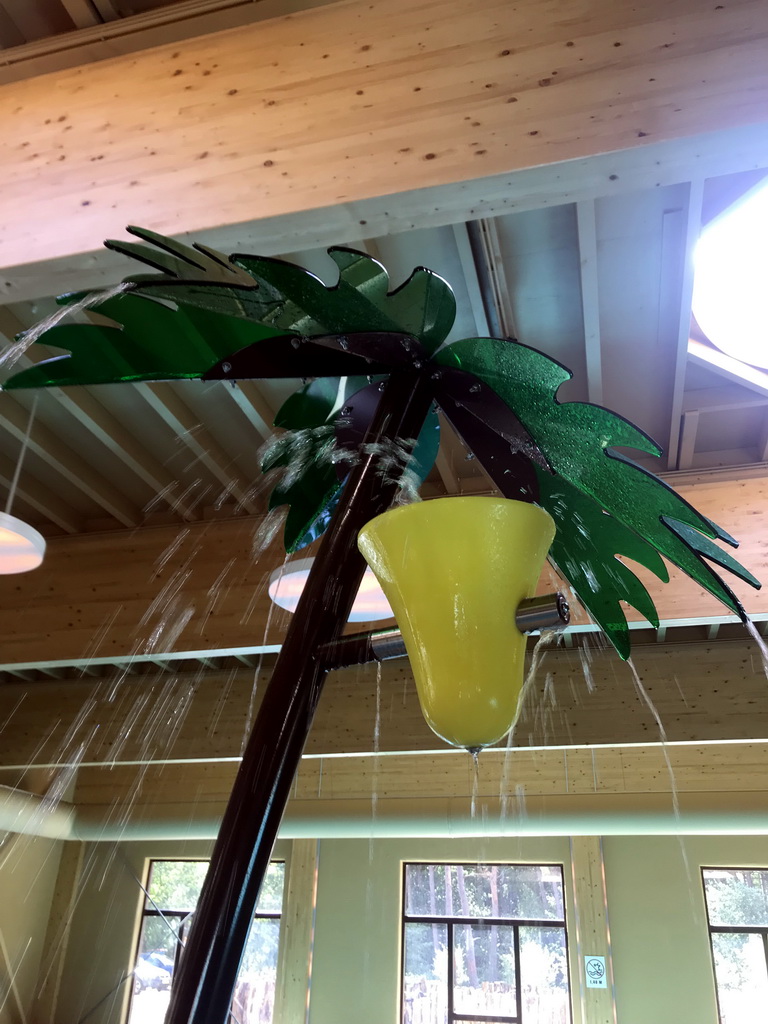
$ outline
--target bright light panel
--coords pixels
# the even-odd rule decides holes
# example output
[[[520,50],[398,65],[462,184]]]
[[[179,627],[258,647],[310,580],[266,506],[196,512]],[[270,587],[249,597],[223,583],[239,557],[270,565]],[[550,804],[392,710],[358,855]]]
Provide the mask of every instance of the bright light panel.
[[[726,354],[751,365],[768,369],[768,183],[757,187],[713,221],[704,229],[695,251],[695,271],[693,297],[693,313],[708,339]]]
[[[35,569],[42,563],[46,545],[45,540],[39,532],[21,520],[7,513],[0,513],[0,574],[12,574],[25,572]]]
[[[292,613],[296,610],[297,605],[312,566],[314,558],[296,560],[274,571],[271,576],[268,590],[270,598],[280,607]],[[376,621],[394,617],[391,608],[372,571],[367,567],[354,603],[348,621],[353,622],[363,622]]]

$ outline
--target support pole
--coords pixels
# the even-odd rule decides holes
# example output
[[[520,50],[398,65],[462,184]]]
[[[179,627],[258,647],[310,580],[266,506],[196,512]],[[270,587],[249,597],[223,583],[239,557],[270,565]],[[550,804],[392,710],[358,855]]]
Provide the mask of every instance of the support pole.
[[[351,473],[293,617],[241,763],[224,816],[185,951],[174,981],[165,1024],[226,1024],[238,970],[261,887],[296,770],[304,748],[327,669],[318,649],[336,639],[345,625],[366,565],[356,546],[358,532],[365,523],[391,506],[398,484],[381,478],[376,454],[365,454]],[[392,374],[387,382],[364,444],[383,442],[417,437],[431,404],[432,391],[428,376],[411,371]]]

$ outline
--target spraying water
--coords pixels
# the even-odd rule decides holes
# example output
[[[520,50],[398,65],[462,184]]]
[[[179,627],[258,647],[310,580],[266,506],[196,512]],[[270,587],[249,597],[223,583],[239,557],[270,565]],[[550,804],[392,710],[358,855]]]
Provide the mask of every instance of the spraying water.
[[[88,293],[75,302],[62,306],[18,337],[0,356],[0,367],[13,367],[35,342],[39,340],[49,330],[66,318],[77,314],[126,293],[134,287],[130,282],[122,282],[110,288]]]

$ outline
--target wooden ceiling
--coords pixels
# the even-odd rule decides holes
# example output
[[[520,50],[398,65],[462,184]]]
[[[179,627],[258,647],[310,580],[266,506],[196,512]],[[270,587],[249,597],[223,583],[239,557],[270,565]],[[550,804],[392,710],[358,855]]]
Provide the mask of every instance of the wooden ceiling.
[[[456,290],[459,312],[453,337],[508,333],[560,360],[575,372],[560,397],[599,402],[627,416],[659,441],[668,454],[653,467],[679,486],[719,480],[722,495],[739,480],[768,473],[768,373],[723,362],[691,324],[692,252],[703,224],[766,173],[768,154],[751,107],[723,110],[737,80],[744,95],[759,96],[765,74],[732,55],[750,52],[759,33],[738,23],[724,57],[730,68],[707,108],[693,79],[699,62],[694,50],[666,65],[660,41],[686,6],[681,0],[667,22],[651,4],[625,26],[588,24],[566,42],[562,27],[541,25],[534,5],[524,5],[515,18],[530,17],[537,33],[517,72],[501,48],[510,30],[500,22],[485,31],[461,7],[439,37],[428,33],[430,19],[403,2],[389,13],[422,43],[407,51],[383,35],[372,56],[349,2],[145,52],[135,59],[75,46],[79,67],[64,73],[53,57],[44,77],[5,85],[0,100],[12,127],[2,141],[8,183],[0,210],[0,334],[6,343],[54,309],[55,292],[112,284],[130,270],[126,262],[95,248],[103,236],[120,237],[127,219],[221,248],[286,256],[333,282],[325,244],[351,244],[382,260],[396,286],[420,263],[440,272]],[[276,411],[297,381],[239,384],[187,382],[53,389],[39,394],[12,509],[52,539],[104,535],[128,540],[147,527],[192,528],[222,519],[245,523],[266,509],[258,458]],[[448,428],[423,495],[488,493],[491,483]],[[10,489],[36,398],[29,393],[0,393],[0,485]],[[111,5],[126,22],[176,10],[183,25],[194,10],[246,8],[223,0],[190,0],[180,4]],[[450,75],[441,70],[460,24],[466,34],[465,65]],[[664,74],[674,76],[680,107],[674,129],[667,121]],[[721,45],[715,14],[697,19],[703,47]],[[557,144],[532,124],[554,124],[550,98],[561,80]],[[557,42],[559,78],[543,80],[528,63],[550,60]],[[623,98],[602,102],[628,67],[634,76]],[[498,61],[493,82],[479,81],[491,47]],[[697,593],[687,617],[716,622],[717,614],[700,611]],[[625,119],[658,126],[652,142]],[[759,507],[749,521],[755,539],[763,534]],[[512,155],[500,136],[521,129]],[[54,18],[72,4],[38,4]],[[373,11],[370,36],[376,38],[382,11]],[[398,143],[417,140],[423,159]],[[451,146],[440,140],[450,114]],[[618,44],[633,48],[617,64]],[[336,48],[331,68],[321,50]]]

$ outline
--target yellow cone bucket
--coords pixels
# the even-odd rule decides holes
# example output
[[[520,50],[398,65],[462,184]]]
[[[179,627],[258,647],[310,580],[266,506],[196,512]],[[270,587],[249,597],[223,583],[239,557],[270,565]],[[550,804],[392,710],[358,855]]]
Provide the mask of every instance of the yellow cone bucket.
[[[396,508],[372,520],[361,530],[357,545],[380,582],[398,622],[411,663],[424,716],[432,729],[448,743],[474,750],[498,742],[512,728],[518,713],[524,677],[525,636],[515,626],[515,614],[520,601],[532,597],[556,528],[550,514],[529,503],[486,497],[436,499]]]

